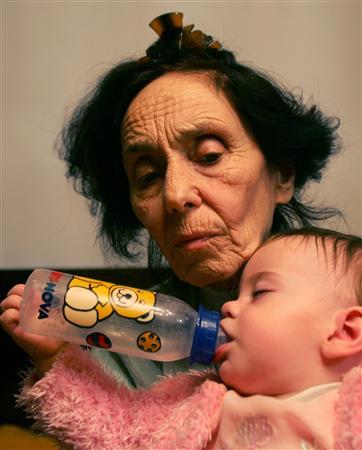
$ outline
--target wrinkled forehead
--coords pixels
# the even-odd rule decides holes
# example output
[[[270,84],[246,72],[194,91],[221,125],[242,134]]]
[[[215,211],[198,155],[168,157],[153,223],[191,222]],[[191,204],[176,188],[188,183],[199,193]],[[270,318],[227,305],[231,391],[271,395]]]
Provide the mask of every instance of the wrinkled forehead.
[[[122,125],[122,141],[127,144],[134,138],[139,137],[143,133],[157,135],[157,126],[162,127],[165,121],[171,122],[167,124],[172,128],[172,122],[177,122],[177,128],[181,127],[183,123],[188,124],[191,120],[196,123],[197,121],[204,122],[208,120],[212,122],[220,121],[225,115],[232,116],[234,121],[238,121],[237,115],[223,92],[217,89],[211,75],[204,73],[168,73],[153,81],[140,92],[131,103],[125,115]]]

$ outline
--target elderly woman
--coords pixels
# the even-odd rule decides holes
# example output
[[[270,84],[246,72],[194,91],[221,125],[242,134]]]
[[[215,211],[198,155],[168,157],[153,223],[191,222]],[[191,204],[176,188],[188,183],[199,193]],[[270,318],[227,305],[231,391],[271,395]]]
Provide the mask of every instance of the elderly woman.
[[[160,251],[177,277],[162,284],[158,289],[182,298],[196,308],[200,302],[211,308],[219,308],[237,285],[241,268],[260,243],[271,233],[309,224],[329,213],[302,204],[301,191],[309,181],[319,179],[328,159],[337,149],[336,123],[324,115],[316,105],[307,106],[264,74],[235,60],[234,56],[211,37],[182,24],[182,13],[171,13],[157,18],[149,24],[160,36],[142,58],[116,65],[101,81],[76,110],[63,133],[61,154],[68,166],[68,176],[74,179],[76,189],[89,200],[91,213],[99,217],[101,236],[108,249],[121,256],[131,257],[134,246],[145,229],[150,235],[150,261],[159,260]],[[134,386],[148,386],[159,374],[187,367],[187,363],[155,363],[95,349],[94,354],[126,384]],[[11,333],[33,357],[39,367],[59,349],[60,342],[32,341],[14,333],[12,328]],[[22,287],[15,287],[6,302],[8,310],[21,300]]]

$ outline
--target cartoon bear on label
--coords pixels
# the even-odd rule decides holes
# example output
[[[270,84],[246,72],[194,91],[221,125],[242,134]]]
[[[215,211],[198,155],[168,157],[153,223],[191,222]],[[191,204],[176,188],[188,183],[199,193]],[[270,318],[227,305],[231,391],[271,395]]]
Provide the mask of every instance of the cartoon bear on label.
[[[63,314],[66,320],[76,326],[88,328],[92,327],[98,322],[105,319],[114,313],[125,318],[134,319],[139,322],[149,322],[153,320],[155,314],[153,309],[156,299],[155,293],[134,288],[98,281],[83,277],[74,276],[69,283],[64,302]]]

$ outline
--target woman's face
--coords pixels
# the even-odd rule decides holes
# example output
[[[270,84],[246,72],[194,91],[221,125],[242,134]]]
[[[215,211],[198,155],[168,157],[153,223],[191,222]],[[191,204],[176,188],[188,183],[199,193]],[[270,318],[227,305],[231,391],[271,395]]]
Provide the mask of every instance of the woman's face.
[[[261,151],[248,134],[223,92],[217,90],[207,74],[169,73],[153,81],[139,93],[130,105],[122,126],[123,160],[130,187],[130,198],[135,214],[156,242],[179,278],[197,286],[232,286],[238,278],[239,270],[245,261],[269,232],[276,203],[288,202],[292,194],[292,187],[286,189],[278,172],[268,167]]]

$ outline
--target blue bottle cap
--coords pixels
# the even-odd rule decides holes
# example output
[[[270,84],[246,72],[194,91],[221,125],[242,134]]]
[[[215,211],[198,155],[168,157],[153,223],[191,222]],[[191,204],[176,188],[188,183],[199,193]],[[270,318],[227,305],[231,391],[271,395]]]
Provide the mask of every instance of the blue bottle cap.
[[[211,311],[200,305],[198,315],[196,326],[194,334],[190,358],[190,363],[196,362],[205,363],[209,363],[212,361],[217,341],[220,318],[220,314],[216,311]]]

